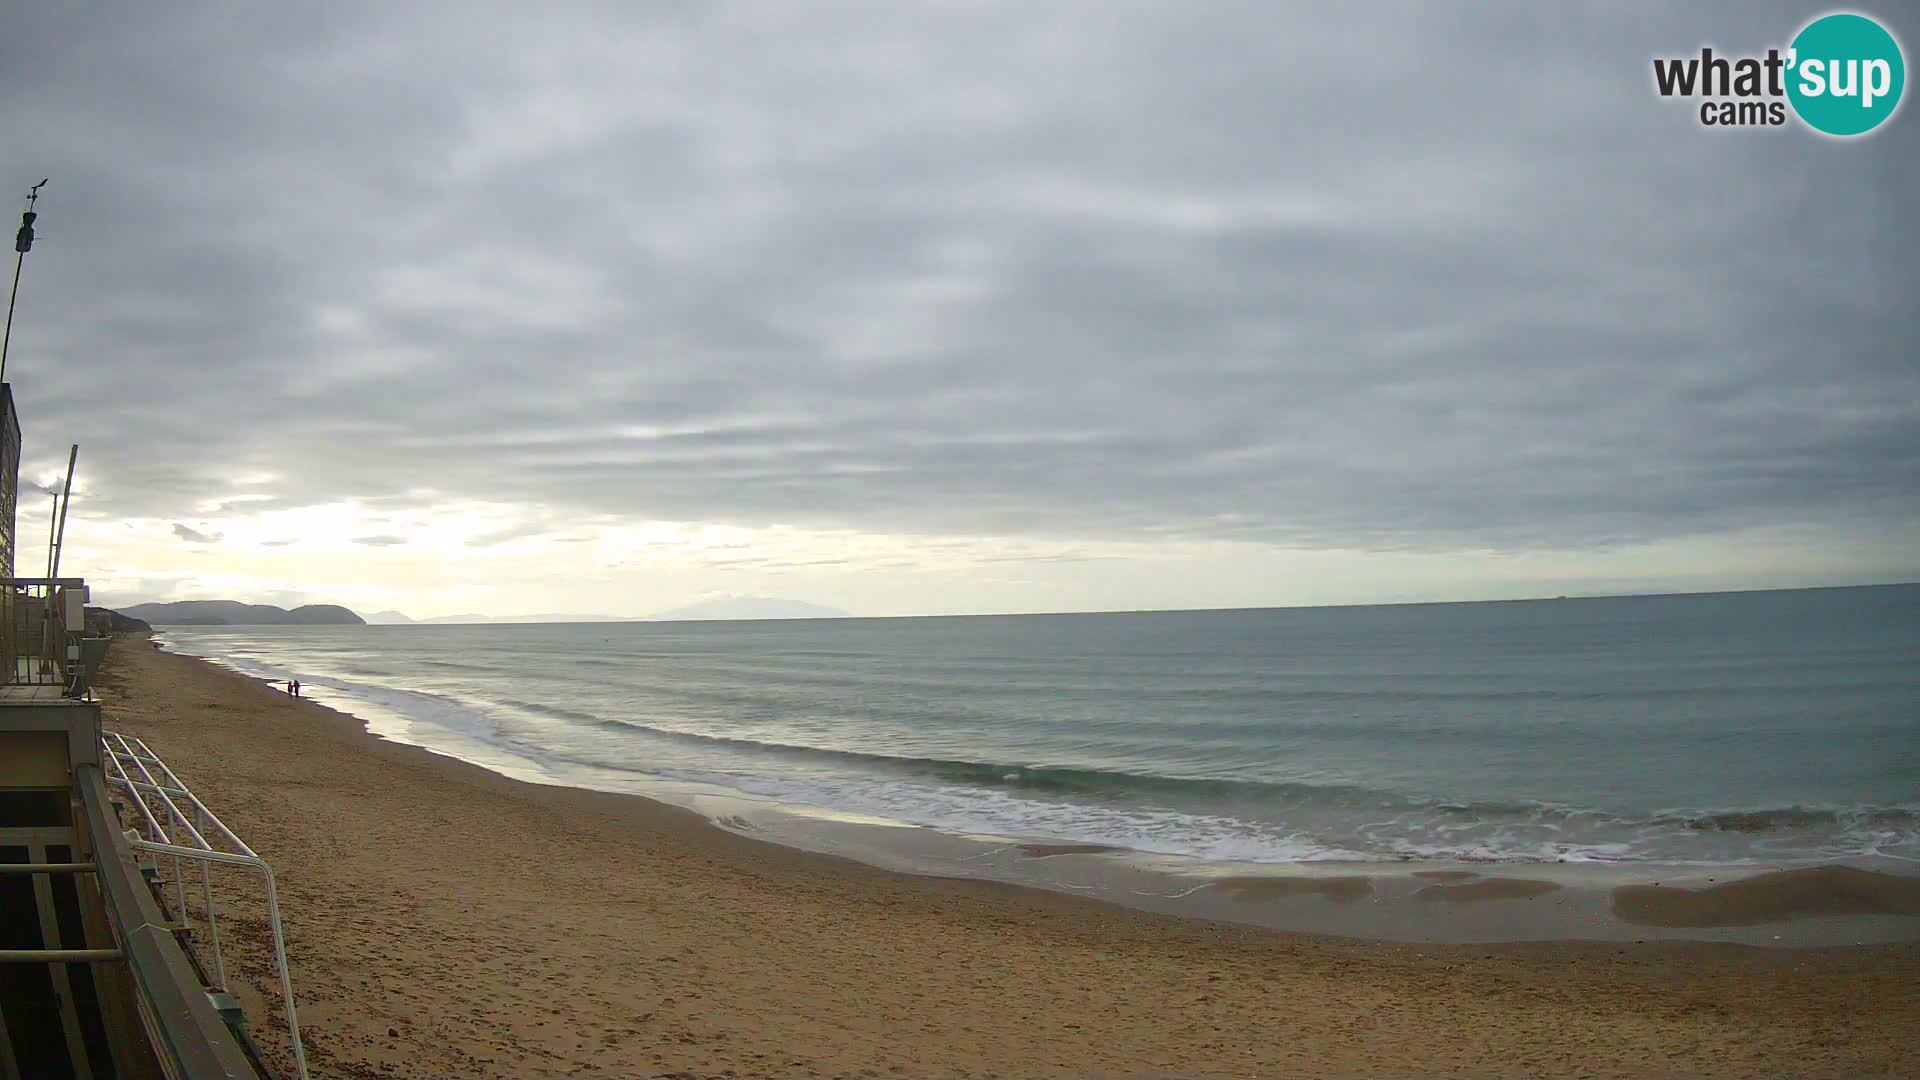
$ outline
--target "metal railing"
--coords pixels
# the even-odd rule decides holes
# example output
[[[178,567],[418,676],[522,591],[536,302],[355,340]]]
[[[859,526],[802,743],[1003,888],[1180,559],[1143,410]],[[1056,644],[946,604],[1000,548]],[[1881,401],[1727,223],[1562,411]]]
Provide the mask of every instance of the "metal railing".
[[[81,662],[81,639],[86,635],[85,606],[88,595],[83,578],[0,578],[0,682],[13,686],[46,686],[59,688],[66,697],[87,697],[88,691],[85,667]]]
[[[88,763],[74,769],[74,784],[97,859],[95,874],[114,940],[123,951],[132,991],[132,1017],[117,1009],[108,1021],[129,1039],[137,1036],[127,1021],[134,1020],[158,1063],[160,1077],[214,1080],[260,1080],[265,1075],[248,1056],[232,1027],[224,1020],[199,968],[192,963],[143,872],[137,867],[119,813],[99,765]],[[128,1068],[121,1072],[147,1076],[150,1071],[140,1067],[138,1050],[129,1044]]]
[[[207,926],[216,989],[228,993],[227,973],[211,886],[211,867],[218,865],[251,868],[260,874],[264,888],[267,919],[292,1051],[299,1078],[307,1080],[307,1065],[299,1031],[273,874],[268,864],[216,816],[141,739],[114,732],[102,732],[102,748],[107,782],[126,792],[140,819],[127,837],[131,848],[171,861],[174,915],[186,929],[191,927],[184,862],[197,862],[200,867],[199,890]]]

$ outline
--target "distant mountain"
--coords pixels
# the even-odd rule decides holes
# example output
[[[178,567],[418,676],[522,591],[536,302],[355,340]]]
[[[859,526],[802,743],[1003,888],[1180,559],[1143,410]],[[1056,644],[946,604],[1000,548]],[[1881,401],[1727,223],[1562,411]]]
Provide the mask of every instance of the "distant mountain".
[[[121,614],[155,625],[364,625],[364,620],[349,609],[335,605],[306,605],[290,610],[270,605],[250,605],[234,601],[216,600],[141,604],[122,609]]]
[[[544,623],[594,623],[634,621],[623,617],[593,614],[550,613],[504,616],[490,616],[472,613],[467,613],[416,620],[421,624],[521,624]]]
[[[388,610],[369,614],[363,617],[368,625],[398,625],[411,624],[416,621],[397,611]]]
[[[835,618],[849,617],[845,610],[798,601],[763,597],[718,597],[654,614],[647,621],[746,620]]]
[[[488,621],[499,623],[597,623],[634,621],[624,617],[598,614],[556,613],[543,613],[539,614],[497,617]]]

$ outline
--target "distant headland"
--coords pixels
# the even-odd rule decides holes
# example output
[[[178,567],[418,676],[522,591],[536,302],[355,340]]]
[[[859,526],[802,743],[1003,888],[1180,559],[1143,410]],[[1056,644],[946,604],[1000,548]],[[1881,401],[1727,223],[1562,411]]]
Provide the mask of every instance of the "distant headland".
[[[328,604],[303,605],[292,609],[227,600],[200,600],[144,603],[116,609],[120,615],[156,626],[282,625],[359,625],[702,621],[844,618],[850,613],[837,608],[779,598],[730,596],[710,598],[690,605],[640,617],[581,614],[547,614],[504,616],[465,614],[415,620],[397,611],[382,610],[364,617],[344,606]]]
[[[208,600],[140,604],[117,610],[123,615],[157,625],[365,625],[365,620],[348,608],[327,604],[304,605],[290,610],[271,605],[251,604],[225,600]]]

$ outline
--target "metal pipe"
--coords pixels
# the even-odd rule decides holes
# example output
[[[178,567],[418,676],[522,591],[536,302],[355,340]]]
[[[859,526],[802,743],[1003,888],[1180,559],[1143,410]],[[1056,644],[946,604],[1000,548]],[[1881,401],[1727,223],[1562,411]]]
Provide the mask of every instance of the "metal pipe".
[[[120,752],[114,751],[113,742],[118,742],[124,752],[126,746],[124,738],[116,733],[103,733],[102,741],[108,762],[119,776],[108,775],[110,780],[115,780],[124,785],[137,807],[150,832],[164,842],[170,842],[171,838],[135,787],[135,782],[126,773]],[[177,911],[175,915],[184,926],[187,922],[180,861],[177,854],[173,860]],[[205,847],[204,839],[196,832],[193,837]],[[136,766],[151,779],[144,766],[136,762]],[[157,791],[157,784],[141,785]],[[159,792],[162,798],[166,798],[165,792]]]
[[[52,566],[49,573],[49,578],[57,578],[61,553],[64,545],[64,528],[70,503],[74,472],[77,461],[78,444],[72,444],[68,470],[65,483],[62,490],[61,506]]]
[[[107,751],[106,760],[111,769],[107,774],[108,780],[126,788],[129,795],[140,812],[141,819],[150,833],[164,841],[168,839],[137,789],[133,785],[133,781],[126,775],[124,765],[119,756],[106,741],[107,738],[119,739],[113,732],[103,737],[103,745]]]
[[[132,788],[131,784],[122,776],[118,777],[109,775],[110,782],[126,787],[128,793],[141,813],[141,820],[148,832],[166,840],[164,834],[155,823],[152,813],[146,806],[138,791]],[[112,761],[111,755],[108,760]]]
[[[49,544],[47,552],[47,575],[50,579],[52,575],[56,533],[60,501],[59,492],[51,492],[51,501],[49,527]]]
[[[147,754],[152,762],[157,765],[167,779],[199,809],[224,838],[248,855],[257,857],[256,853],[208,807],[174,774],[170,767],[145,744],[143,739],[136,736],[133,741]]]
[[[42,862],[38,863],[0,863],[0,874],[48,874],[89,873],[97,870],[97,865],[92,862]]]
[[[125,782],[128,786],[140,788],[157,793],[178,794],[189,794],[181,789],[146,783],[141,781],[127,780]]]
[[[270,928],[274,941],[285,1014],[288,1023],[291,1045],[300,1076],[304,1078],[307,1074],[306,1060],[297,1021],[289,968],[286,960],[274,879],[270,869],[263,861],[258,864],[264,880]]]
[[[15,272],[9,302],[4,334],[0,339],[0,382],[4,382],[7,351],[10,344],[10,335],[19,284],[22,272],[25,251],[17,253]]]
[[[199,848],[211,850],[211,846],[173,801],[172,796],[160,785],[144,763],[136,759],[135,764],[168,811],[172,823],[185,830]],[[190,918],[186,907],[185,894],[184,871],[179,853],[172,858],[173,868],[172,879],[175,895],[175,914],[183,926],[190,926]],[[149,811],[143,800],[139,800],[135,794],[143,812]],[[114,736],[124,746],[124,737]]]
[[[102,744],[109,767],[105,778],[125,789],[159,840],[128,839],[132,850],[173,858],[177,868],[181,859],[199,860],[203,868],[203,893],[207,906],[207,919],[223,990],[225,977],[206,867],[211,864],[251,867],[262,876],[269,927],[291,1045],[300,1077],[307,1076],[306,1059],[299,1029],[275,881],[270,866],[217,817],[142,739],[116,732],[102,732]],[[157,795],[169,816],[191,839],[193,846],[171,842],[141,792]],[[246,854],[237,854],[213,848],[202,829],[216,833]],[[189,820],[173,796],[177,795],[195,810],[195,820]],[[131,760],[142,780],[134,779],[125,766]],[[187,920],[183,891],[180,900],[180,919]],[[176,886],[182,881],[176,868]]]
[[[198,847],[210,851],[214,848],[186,816],[164,786],[159,783],[143,761],[134,756],[134,766],[149,781],[145,783],[167,808],[167,817],[184,829]],[[186,869],[180,865],[180,854],[173,857],[173,912],[183,926],[192,929],[192,917],[186,913]],[[123,746],[128,746],[125,737],[115,733],[114,738]],[[146,803],[140,800],[140,809],[146,812]],[[179,783],[179,776],[173,776],[174,781]],[[133,781],[129,775],[129,791]],[[155,752],[143,746],[149,754]],[[163,838],[168,835],[161,831]],[[206,916],[211,918],[211,910]]]
[[[225,865],[259,868],[262,864],[258,858],[223,852],[185,847],[169,843],[135,839],[128,842],[136,850],[163,855],[175,855],[186,858],[200,859]]]
[[[161,785],[143,761],[136,757],[135,762],[137,768],[168,810],[173,821],[186,831],[198,847],[212,851],[212,845],[207,842],[205,838],[186,818],[164,785]],[[177,785],[178,778],[172,777]]]
[[[286,959],[283,928],[278,905],[275,881],[270,867],[257,856],[246,856],[212,850],[200,850],[171,844],[131,839],[128,844],[136,850],[238,866],[252,867],[261,874],[265,892],[269,926],[283,998],[283,1008],[289,1026],[290,1040],[300,1075],[306,1077],[306,1060],[299,1032],[288,963]]]
[[[120,960],[124,954],[118,949],[9,949],[0,951],[0,963],[98,962]]]
[[[202,874],[202,896],[210,938],[219,989],[224,991],[228,989],[216,914],[215,914],[210,884],[211,864],[203,860],[201,864]]]
[[[145,1032],[166,1076],[230,1080],[253,1080],[257,1076],[228,1027],[223,1023],[130,858],[122,857],[132,845],[121,839],[107,786],[104,765],[77,764],[73,773],[88,831],[102,853],[99,874],[107,917],[112,921],[134,988],[139,1022],[133,1026]]]

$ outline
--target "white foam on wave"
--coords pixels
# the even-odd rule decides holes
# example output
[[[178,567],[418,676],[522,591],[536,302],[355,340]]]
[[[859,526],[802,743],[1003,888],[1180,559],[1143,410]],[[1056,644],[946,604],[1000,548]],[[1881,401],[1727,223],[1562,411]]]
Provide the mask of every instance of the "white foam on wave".
[[[431,693],[364,681],[339,670],[291,671],[234,642],[219,639],[176,646],[246,675],[275,681],[299,677],[315,699],[366,719],[374,733],[453,756],[520,778],[582,786],[604,786],[608,775],[714,785],[754,797],[962,833],[1109,845],[1138,851],[1224,862],[1274,863],[1395,859],[1491,862],[1651,862],[1706,865],[1880,858],[1920,859],[1920,838],[1914,826],[1847,820],[1831,828],[1770,833],[1704,832],[1685,826],[1686,813],[1672,812],[1636,820],[1573,807],[1540,805],[1520,814],[1462,815],[1463,807],[1440,804],[1393,810],[1372,821],[1354,808],[1289,808],[1281,821],[1149,806],[1038,797],[1003,790],[858,775],[798,778],[730,768],[675,768],[651,755],[644,743],[617,763],[506,734],[505,730],[536,732],[554,721],[507,703],[445,691]]]
[[[940,787],[904,782],[860,779],[799,781],[750,776],[702,774],[679,778],[719,784],[772,800],[858,813],[964,834],[980,834],[1107,845],[1152,853],[1193,857],[1211,861],[1288,863],[1305,861],[1365,859],[1368,855],[1264,824],[1227,817],[1148,808],[1123,808],[1031,799],[989,789]]]

